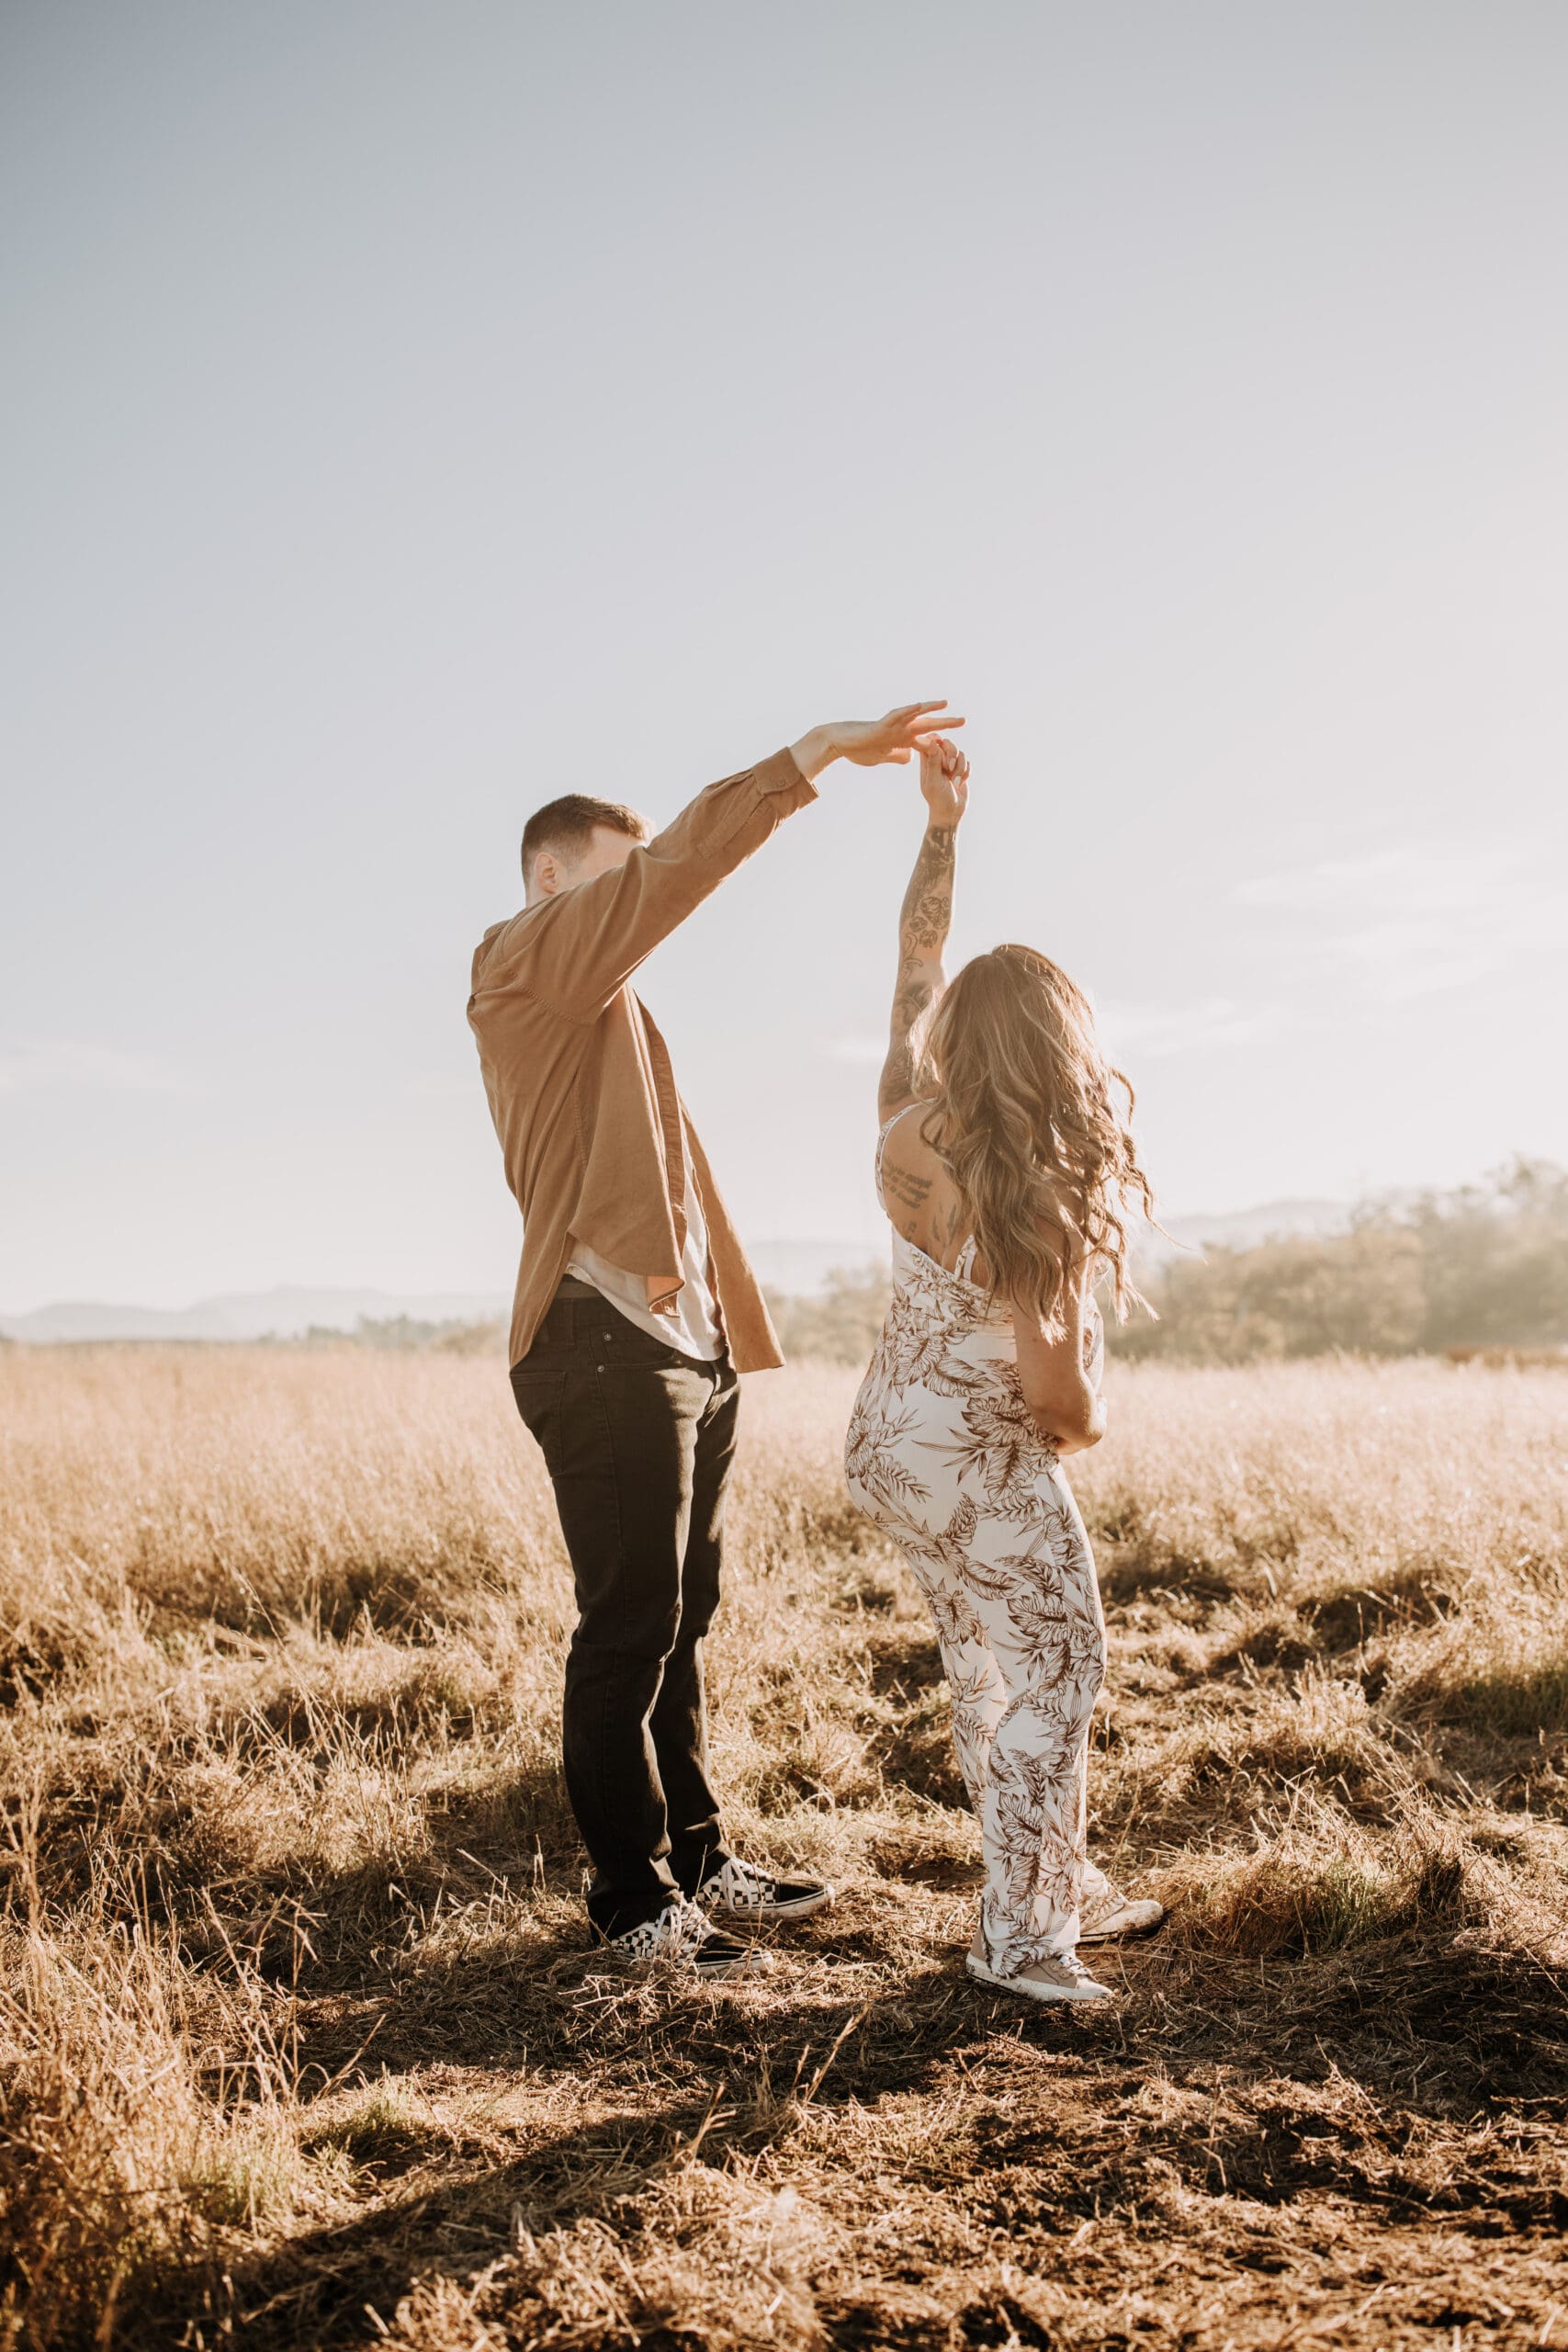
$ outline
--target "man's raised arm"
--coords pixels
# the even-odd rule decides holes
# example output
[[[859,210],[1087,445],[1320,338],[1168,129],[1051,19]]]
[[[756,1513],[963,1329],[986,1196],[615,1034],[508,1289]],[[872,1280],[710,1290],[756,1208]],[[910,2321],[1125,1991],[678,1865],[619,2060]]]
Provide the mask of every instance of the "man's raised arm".
[[[522,990],[570,1020],[593,1021],[653,949],[797,808],[815,797],[815,778],[840,757],[860,765],[907,763],[932,734],[962,724],[941,701],[900,707],[876,721],[844,721],[812,729],[790,748],[705,788],[654,840],[632,849],[623,864],[537,902],[488,938],[476,962],[475,1001],[495,991]]]

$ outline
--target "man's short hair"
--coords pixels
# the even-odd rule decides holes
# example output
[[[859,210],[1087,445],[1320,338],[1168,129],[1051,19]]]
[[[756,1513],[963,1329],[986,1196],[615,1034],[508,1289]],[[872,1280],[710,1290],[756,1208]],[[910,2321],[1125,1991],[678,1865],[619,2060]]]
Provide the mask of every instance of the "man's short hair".
[[[557,798],[536,811],[528,820],[523,834],[521,854],[524,877],[526,882],[536,857],[545,850],[571,858],[581,854],[590,846],[594,830],[601,826],[618,832],[641,844],[650,837],[648,820],[628,806],[581,794],[570,794]]]

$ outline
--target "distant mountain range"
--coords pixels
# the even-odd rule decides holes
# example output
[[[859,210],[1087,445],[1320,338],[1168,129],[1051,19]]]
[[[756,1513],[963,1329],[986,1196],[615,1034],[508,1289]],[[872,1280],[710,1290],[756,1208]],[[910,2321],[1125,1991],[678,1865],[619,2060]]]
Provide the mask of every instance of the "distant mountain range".
[[[339,1287],[297,1287],[212,1296],[176,1309],[85,1300],[52,1303],[25,1313],[0,1314],[0,1337],[38,1343],[102,1340],[233,1341],[298,1339],[311,1329],[352,1331],[362,1322],[402,1318],[429,1323],[505,1321],[512,1312],[509,1294],[415,1293]],[[821,1291],[832,1272],[875,1263],[876,1245],[863,1239],[761,1242],[749,1252],[765,1286],[785,1294],[807,1295]]]
[[[1308,1198],[1283,1200],[1240,1211],[1172,1216],[1163,1220],[1173,1242],[1195,1249],[1210,1247],[1241,1250],[1286,1236],[1325,1235],[1346,1229],[1352,1213],[1348,1204],[1341,1201]],[[1172,1247],[1157,1235],[1150,1235],[1139,1253],[1148,1263],[1164,1263],[1173,1253]]]
[[[299,1339],[311,1329],[352,1332],[362,1320],[383,1321],[404,1317],[427,1324],[505,1320],[511,1302],[501,1293],[404,1293],[366,1289],[299,1287],[213,1296],[179,1309],[97,1302],[60,1302],[20,1314],[0,1315],[0,1337],[35,1343],[85,1341],[233,1341]],[[1173,1240],[1191,1247],[1245,1248],[1283,1234],[1325,1233],[1342,1228],[1349,1213],[1343,1202],[1308,1199],[1281,1201],[1238,1212],[1174,1217],[1168,1221]],[[752,1246],[750,1255],[765,1286],[788,1296],[819,1294],[836,1271],[857,1272],[886,1262],[886,1248],[866,1239],[770,1240]],[[1163,1262],[1172,1251],[1157,1235],[1142,1253],[1149,1262]]]
[[[491,1320],[504,1312],[499,1297],[477,1294],[406,1295],[372,1290],[281,1287],[268,1292],[219,1295],[176,1310],[95,1302],[61,1302],[18,1315],[0,1316],[0,1335],[28,1341],[128,1340],[246,1340],[298,1338],[312,1328],[350,1331],[363,1319],[380,1320],[404,1317],[434,1322]]]

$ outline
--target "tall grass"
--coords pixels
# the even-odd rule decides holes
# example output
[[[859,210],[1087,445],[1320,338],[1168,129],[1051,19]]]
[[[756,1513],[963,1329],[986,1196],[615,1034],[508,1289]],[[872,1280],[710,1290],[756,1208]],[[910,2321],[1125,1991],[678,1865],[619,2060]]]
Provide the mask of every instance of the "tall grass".
[[[980,2084],[992,2031],[1013,2055],[1064,2029],[976,2001],[956,1971],[975,1905],[977,1840],[951,1760],[941,1667],[915,1587],[844,1496],[838,1458],[854,1373],[813,1366],[750,1383],[728,1602],[709,1661],[716,1768],[747,1849],[834,1874],[844,1895],[758,1985],[701,1995],[607,1978],[580,1924],[581,1857],[558,1777],[556,1724],[570,1587],[543,1471],[491,1363],[431,1352],[100,1350],[0,1354],[0,2345],[397,2339],[421,2352],[484,2342],[786,2344],[927,2340],[919,2299],[1000,2312],[1021,2343],[1089,2325],[1083,2294],[1032,2222],[1004,2256],[979,2214],[1019,2117]],[[1090,1774],[1095,1850],[1173,1906],[1167,1937],[1126,1961],[1122,2022],[1071,2029],[1110,2111],[1133,2035],[1159,2068],[1187,2063],[1217,2007],[1259,2088],[1234,2128],[1268,2143],[1266,2083],[1362,2048],[1351,1989],[1376,1982],[1411,2015],[1461,1976],[1536,2054],[1520,2119],[1554,2096],[1550,1989],[1568,1956],[1568,1393],[1552,1374],[1327,1363],[1218,1372],[1116,1366],[1111,1439],[1074,1471],[1106,1587],[1113,1656]],[[1082,2149],[1103,2212],[1145,2210],[1153,2164],[1186,2167],[1167,2222],[1198,2275],[1238,2222],[1209,2171],[1127,2092],[1115,2186],[1086,2111]],[[1436,2019],[1421,2076],[1472,2114],[1476,2066]],[[1251,2342],[1237,2290],[1189,2340]]]

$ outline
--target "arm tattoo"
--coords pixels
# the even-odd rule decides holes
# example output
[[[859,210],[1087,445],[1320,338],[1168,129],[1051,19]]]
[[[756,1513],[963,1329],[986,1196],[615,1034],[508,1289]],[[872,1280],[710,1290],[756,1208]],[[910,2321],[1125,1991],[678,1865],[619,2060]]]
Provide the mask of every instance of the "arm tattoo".
[[[885,1103],[913,1094],[916,1076],[913,1035],[919,1021],[945,984],[941,957],[950,927],[955,863],[955,828],[936,826],[925,833],[901,909],[898,971],[892,1013],[890,1045],[879,1091]]]
[[[913,1093],[915,1079],[913,1032],[936,990],[935,976],[907,978],[901,973],[893,1008],[890,1046],[883,1075],[881,1091],[885,1100],[901,1099]]]
[[[913,958],[939,956],[950,929],[955,862],[955,829],[932,827],[924,836],[902,907],[900,918],[900,952],[903,964]]]

